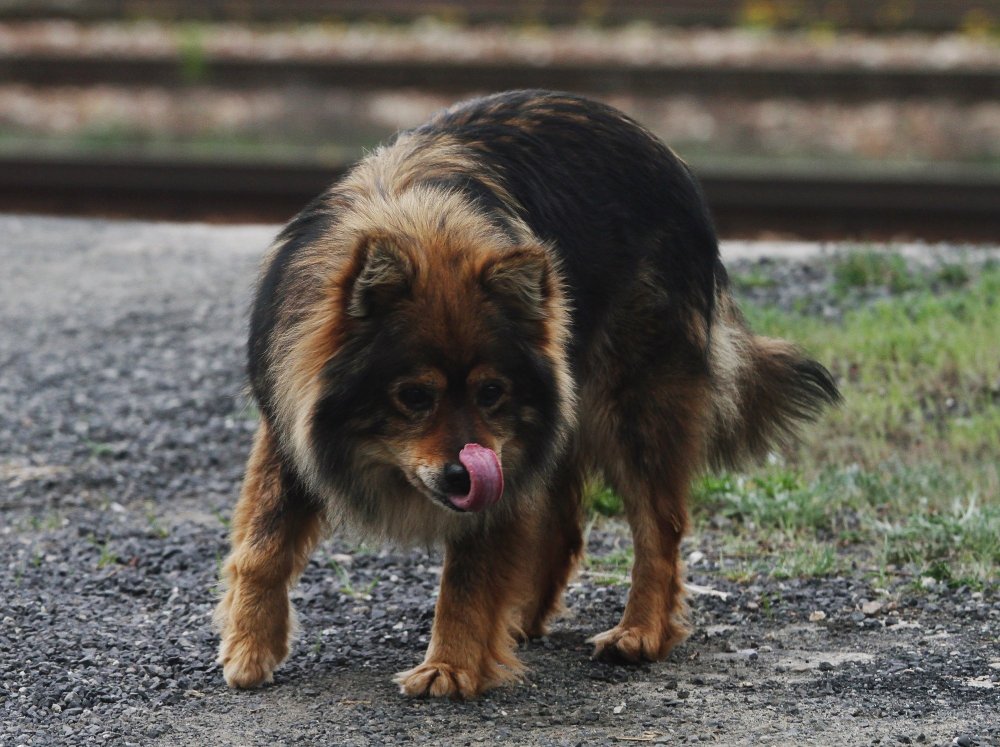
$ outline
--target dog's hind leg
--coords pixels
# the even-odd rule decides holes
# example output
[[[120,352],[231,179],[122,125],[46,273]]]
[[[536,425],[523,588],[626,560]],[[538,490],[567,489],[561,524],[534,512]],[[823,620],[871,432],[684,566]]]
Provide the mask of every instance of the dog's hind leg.
[[[248,464],[241,495],[232,520],[232,550],[222,569],[225,593],[216,610],[215,619],[222,638],[218,660],[222,664],[225,680],[231,687],[250,688],[272,680],[274,670],[287,656],[294,629],[294,617],[288,596],[289,589],[306,566],[310,553],[324,533],[324,526],[319,509],[283,469],[275,449],[274,439],[266,422],[262,420]]]
[[[691,478],[703,461],[708,385],[695,378],[684,381],[667,379],[644,397],[641,406],[628,409],[616,418],[617,449],[606,454],[606,475],[615,489],[622,495],[632,533],[635,558],[630,593],[622,619],[615,627],[593,638],[595,658],[631,662],[663,659],[688,633],[680,551],[680,543],[687,526],[686,502]]]

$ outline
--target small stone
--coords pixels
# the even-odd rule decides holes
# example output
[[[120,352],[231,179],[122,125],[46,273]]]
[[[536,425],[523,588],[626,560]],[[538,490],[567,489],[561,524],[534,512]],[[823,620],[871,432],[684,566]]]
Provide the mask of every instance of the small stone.
[[[825,620],[827,616],[825,612],[821,610],[815,610],[809,614],[808,619],[811,622],[819,622]]]
[[[867,616],[873,616],[877,614],[882,610],[884,606],[882,602],[874,601],[868,601],[863,603],[861,609],[862,613]]]
[[[834,666],[831,662],[827,661],[821,661],[818,667],[820,671],[830,671],[834,670]]]

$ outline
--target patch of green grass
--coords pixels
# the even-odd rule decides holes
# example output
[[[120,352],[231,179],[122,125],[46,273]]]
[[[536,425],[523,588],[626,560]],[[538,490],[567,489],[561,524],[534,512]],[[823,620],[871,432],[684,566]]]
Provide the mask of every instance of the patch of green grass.
[[[993,505],[981,505],[974,495],[966,498],[954,498],[950,506],[931,506],[928,500],[925,511],[910,515],[899,521],[886,523],[883,556],[888,563],[919,568],[921,576],[929,576],[949,584],[979,586],[988,581],[996,581],[1000,559],[1000,507]]]
[[[180,62],[180,70],[182,79],[189,84],[196,84],[205,82],[208,77],[209,65],[204,43],[206,31],[199,23],[188,23],[180,26],[177,33],[177,45]]]
[[[833,268],[834,288],[839,294],[845,295],[852,289],[886,286],[893,293],[900,293],[920,287],[922,280],[918,274],[910,270],[904,258],[896,254],[873,251],[855,251],[836,261]]]
[[[309,161],[333,165],[354,160],[367,150],[376,146],[386,133],[366,130],[355,132],[356,138],[338,137],[336,142],[304,142],[304,138],[295,138],[281,133],[209,129],[189,134],[182,134],[156,129],[144,129],[129,123],[110,121],[91,125],[70,133],[44,133],[0,125],[0,153],[14,153],[30,150],[55,155],[116,153],[130,156],[140,153],[144,155],[195,160],[225,158],[237,161]]]
[[[780,592],[772,593],[766,590],[760,594],[759,608],[766,619],[773,619],[775,612],[775,608],[779,607],[782,601],[782,596]]]
[[[624,509],[621,497],[609,488],[600,484],[594,483],[587,486],[584,501],[589,513],[607,516],[616,516],[622,514]]]
[[[841,382],[846,405],[825,416],[809,431],[816,435],[792,457],[826,465],[858,463],[869,469],[891,458],[918,465],[933,460],[954,468],[990,471],[994,455],[1000,452],[1000,346],[996,345],[1000,322],[1000,269],[985,266],[973,283],[936,294],[924,289],[848,311],[840,324],[749,306],[744,310],[757,332],[795,340],[831,369]]]
[[[169,529],[160,524],[157,517],[152,514],[147,514],[147,521],[151,532],[159,539],[165,539],[169,537],[170,533]]]
[[[781,578],[828,575],[840,569],[836,552],[836,544],[840,531],[853,523],[854,512],[848,503],[839,503],[839,496],[831,503],[831,486],[809,484],[799,474],[773,467],[751,477],[736,475],[709,476],[695,482],[692,492],[692,511],[695,529],[700,529],[722,518],[724,529],[715,538],[725,556],[741,561],[730,570],[741,576],[763,574]]]
[[[621,585],[629,583],[629,578],[632,565],[634,561],[634,553],[630,544],[603,555],[587,556],[584,561],[586,573],[599,585]]]
[[[218,509],[213,509],[212,513],[217,519],[220,523],[225,529],[229,530],[231,526],[231,517],[227,515]]]
[[[101,442],[94,441],[90,439],[84,438],[83,441],[92,455],[97,458],[101,458],[113,456],[116,451],[112,445]]]
[[[745,575],[747,570],[780,578],[828,575],[847,571],[850,559],[881,575],[890,566],[916,577],[927,575],[958,584],[978,585],[1000,581],[1000,504],[979,500],[979,487],[965,476],[934,464],[917,467],[894,463],[869,472],[854,467],[829,467],[810,481],[775,466],[752,478],[736,476],[706,478],[696,484],[692,502],[695,528],[707,527],[715,516],[727,517],[726,529],[715,537],[728,557],[741,559],[735,570]]]
[[[97,563],[97,568],[102,569],[110,565],[116,564],[120,561],[116,553],[111,547],[107,540],[99,540],[94,536],[90,536],[89,540],[99,551],[99,555]]]
[[[370,599],[372,592],[379,583],[379,579],[375,578],[367,584],[363,586],[355,586],[348,569],[342,564],[331,558],[328,562],[328,566],[338,574],[341,584],[339,589],[341,593],[354,599],[361,600]]]
[[[216,570],[215,576],[213,582],[210,587],[210,593],[213,599],[220,600],[226,590],[226,585],[223,576],[224,563],[226,558],[221,552],[217,550],[214,557]]]
[[[693,504],[711,507],[711,512],[753,529],[764,526],[781,532],[790,533],[806,528],[827,529],[829,525],[826,507],[821,500],[803,485],[800,478],[794,473],[778,470],[752,477],[726,475],[704,478],[694,484],[692,492]]]
[[[967,268],[962,264],[948,263],[939,268],[935,274],[935,279],[942,284],[949,286],[962,286],[967,284],[971,281],[971,276]]]
[[[733,272],[730,276],[730,280],[737,291],[750,290],[760,288],[769,288],[777,285],[777,280],[774,276],[760,269],[754,269],[748,272],[740,273]]]
[[[54,511],[42,515],[32,514],[27,522],[32,531],[52,531],[57,529],[62,526],[63,518],[58,512]]]

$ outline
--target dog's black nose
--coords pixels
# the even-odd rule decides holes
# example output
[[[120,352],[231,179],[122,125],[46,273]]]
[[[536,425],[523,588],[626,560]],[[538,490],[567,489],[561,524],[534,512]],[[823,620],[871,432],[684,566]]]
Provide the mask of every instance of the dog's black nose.
[[[444,468],[444,479],[445,489],[448,494],[455,495],[467,495],[471,488],[470,477],[465,467],[459,463],[447,463]]]

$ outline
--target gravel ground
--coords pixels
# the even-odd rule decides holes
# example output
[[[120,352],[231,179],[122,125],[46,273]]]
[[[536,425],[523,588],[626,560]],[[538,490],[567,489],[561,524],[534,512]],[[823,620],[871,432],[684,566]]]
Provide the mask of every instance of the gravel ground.
[[[568,591],[571,615],[521,653],[530,670],[524,683],[467,703],[403,700],[389,678],[420,659],[429,631],[440,556],[430,552],[401,553],[331,541],[316,554],[295,594],[303,636],[272,686],[253,692],[227,691],[214,660],[216,641],[210,625],[218,563],[226,549],[226,529],[254,424],[241,393],[244,314],[255,265],[275,228],[213,227],[0,217],[0,562],[7,570],[0,575],[0,745],[75,745],[494,744],[584,745],[629,743],[1000,745],[1000,595],[932,585],[924,595],[888,595],[859,578],[732,583],[689,542],[689,582],[703,588],[692,599],[695,633],[662,664],[623,668],[591,662],[586,637],[617,622],[628,590],[585,574]],[[748,258],[762,246],[730,245],[738,271],[772,273],[777,282],[757,290],[766,302],[792,305],[805,282],[817,313],[837,314],[838,299],[829,290],[828,254],[810,246],[762,247],[787,255],[779,262]],[[598,556],[615,552],[627,540],[613,521],[591,531],[590,552]]]

